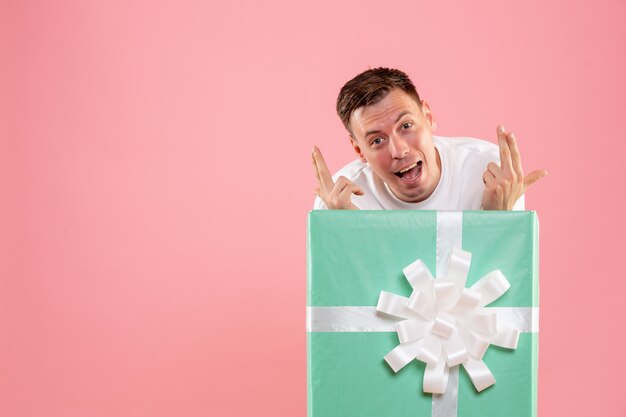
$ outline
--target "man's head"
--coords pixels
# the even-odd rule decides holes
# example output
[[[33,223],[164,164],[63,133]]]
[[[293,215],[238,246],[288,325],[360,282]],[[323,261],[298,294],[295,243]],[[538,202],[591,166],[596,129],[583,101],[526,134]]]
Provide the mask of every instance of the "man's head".
[[[435,189],[439,181],[441,173],[441,165],[438,153],[434,146],[432,134],[436,124],[428,104],[420,98],[413,84],[406,74],[399,70],[384,68],[375,68],[364,72],[348,82],[342,89],[337,100],[337,112],[349,133],[352,146],[361,160],[368,163],[376,174],[388,185],[396,197],[406,202],[419,202],[429,197]]]

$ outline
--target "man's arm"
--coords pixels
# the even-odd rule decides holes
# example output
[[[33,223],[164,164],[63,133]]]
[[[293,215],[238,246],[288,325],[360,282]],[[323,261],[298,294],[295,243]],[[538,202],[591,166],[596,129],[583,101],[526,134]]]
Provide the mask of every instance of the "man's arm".
[[[351,199],[352,194],[359,195],[365,194],[362,189],[344,176],[339,177],[336,182],[333,181],[332,176],[325,162],[320,150],[314,146],[312,153],[312,160],[316,176],[318,183],[318,187],[313,191],[326,205],[328,209],[346,209],[359,210],[352,202]]]
[[[485,189],[482,199],[482,208],[486,210],[512,210],[516,202],[525,192],[527,188],[541,178],[549,174],[544,170],[536,170],[525,176],[522,168],[521,159],[515,136],[512,132],[507,132],[502,125],[497,126],[498,143],[500,154],[500,166],[493,162],[488,163],[487,169],[483,174],[483,180],[485,184]]]

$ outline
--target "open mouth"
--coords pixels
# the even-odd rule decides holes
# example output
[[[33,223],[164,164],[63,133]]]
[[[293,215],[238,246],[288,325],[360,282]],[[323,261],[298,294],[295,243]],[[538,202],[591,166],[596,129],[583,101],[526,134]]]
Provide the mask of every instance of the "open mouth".
[[[414,181],[420,176],[422,167],[422,161],[419,161],[411,165],[410,165],[395,173],[396,176],[405,181]]]

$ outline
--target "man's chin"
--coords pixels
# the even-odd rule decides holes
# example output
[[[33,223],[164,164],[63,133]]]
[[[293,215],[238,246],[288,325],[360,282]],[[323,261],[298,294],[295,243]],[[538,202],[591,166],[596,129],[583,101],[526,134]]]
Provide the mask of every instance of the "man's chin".
[[[395,196],[399,199],[405,202],[411,203],[415,203],[423,201],[427,199],[430,194],[425,191],[422,187],[393,187],[389,187]]]

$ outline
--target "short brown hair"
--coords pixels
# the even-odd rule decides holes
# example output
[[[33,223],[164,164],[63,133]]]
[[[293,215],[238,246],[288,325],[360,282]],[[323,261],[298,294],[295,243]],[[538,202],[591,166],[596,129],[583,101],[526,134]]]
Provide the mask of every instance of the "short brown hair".
[[[413,83],[405,73],[397,69],[380,67],[378,68],[370,69],[358,75],[346,83],[340,91],[337,101],[337,113],[347,130],[352,134],[350,126],[350,119],[354,111],[358,108],[378,103],[394,88],[400,88],[416,100],[421,110],[421,100]]]

